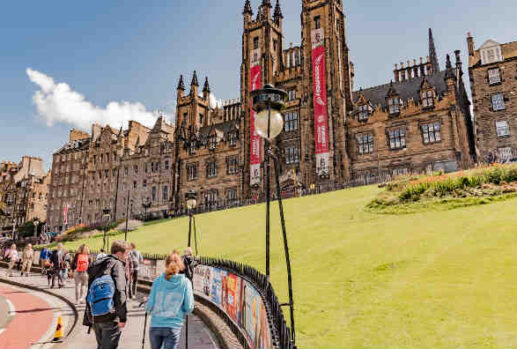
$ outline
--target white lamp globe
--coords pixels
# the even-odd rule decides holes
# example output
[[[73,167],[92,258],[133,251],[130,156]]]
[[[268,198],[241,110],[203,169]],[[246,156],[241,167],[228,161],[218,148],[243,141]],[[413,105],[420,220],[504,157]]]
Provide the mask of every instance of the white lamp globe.
[[[196,207],[197,203],[196,199],[191,199],[187,200],[187,208],[190,210],[194,209]]]
[[[269,110],[265,109],[255,115],[255,128],[260,137],[270,140],[270,141],[275,138],[281,133],[283,129],[284,121],[282,115],[279,111],[275,110]],[[268,120],[269,112],[271,117],[269,137],[268,136]]]

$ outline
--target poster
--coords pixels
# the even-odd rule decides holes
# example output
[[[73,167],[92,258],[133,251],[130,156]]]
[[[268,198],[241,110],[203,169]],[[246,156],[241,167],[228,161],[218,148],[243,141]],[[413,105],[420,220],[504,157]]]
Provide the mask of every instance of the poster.
[[[316,165],[316,172],[319,177],[330,174],[329,159],[329,150],[328,123],[326,80],[326,57],[324,41],[324,30],[321,28],[311,31],[312,49],[313,87],[313,99],[314,119],[315,141]]]
[[[260,167],[261,161],[261,139],[255,129],[255,112],[252,107],[252,99],[250,102],[250,185],[252,186],[260,184],[261,178],[261,171]],[[261,78],[262,70],[260,49],[256,49],[251,52],[250,81],[250,92],[262,88],[262,76]]]

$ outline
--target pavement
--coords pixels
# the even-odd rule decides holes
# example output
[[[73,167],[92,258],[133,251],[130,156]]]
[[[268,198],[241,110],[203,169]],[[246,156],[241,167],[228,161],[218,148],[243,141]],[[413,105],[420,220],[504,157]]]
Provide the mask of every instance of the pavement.
[[[36,322],[42,323],[41,327],[47,327],[48,331],[53,332],[45,338],[51,338],[57,322],[57,316],[63,315],[65,335],[77,319],[77,324],[71,333],[65,338],[64,342],[51,345],[50,349],[97,349],[94,333],[88,334],[87,328],[82,325],[84,310],[84,304],[75,304],[78,314],[78,318],[74,319],[69,305],[67,310],[63,308],[56,312],[56,303],[52,306],[38,301],[49,302],[48,296],[36,295],[34,291],[24,291],[24,297],[33,297],[25,308],[26,312],[20,314],[16,313],[15,317],[9,323],[6,330],[18,334],[23,333],[22,327],[16,327],[12,330],[15,323],[26,323],[35,324],[34,319],[20,319],[22,314],[30,315],[36,313],[42,318]],[[123,331],[119,347],[126,349],[142,349],[142,344],[145,314],[143,310],[139,305],[144,295],[140,293],[135,300],[128,300],[128,321]],[[73,280],[65,280],[65,288],[58,288],[50,289],[47,283],[47,279],[39,274],[33,274],[29,277],[21,277],[17,272],[16,276],[7,278],[2,270],[0,274],[0,314],[5,313],[6,301],[1,300],[6,297],[2,292],[6,293],[10,291],[3,291],[6,286],[1,281],[6,279],[21,284],[38,288],[63,297],[75,303],[75,288]],[[211,349],[219,347],[216,337],[201,319],[195,315],[189,315],[189,348],[204,349]],[[184,327],[179,348],[185,348],[185,326]],[[145,335],[145,349],[150,348],[148,330]],[[9,349],[0,340],[0,348]],[[41,344],[49,345],[40,339]],[[33,342],[39,342],[37,337]],[[19,306],[25,301],[21,300]],[[50,329],[47,324],[51,323]]]

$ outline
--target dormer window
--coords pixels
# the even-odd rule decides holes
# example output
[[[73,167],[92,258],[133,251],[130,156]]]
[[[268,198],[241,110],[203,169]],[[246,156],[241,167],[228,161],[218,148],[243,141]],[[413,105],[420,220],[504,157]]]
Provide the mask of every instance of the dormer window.
[[[369,105],[367,104],[362,104],[364,105],[359,105],[358,110],[358,121],[368,121],[371,111],[371,109]]]
[[[231,146],[235,146],[237,143],[237,133],[235,131],[231,131],[228,136],[229,140],[230,147]]]
[[[189,155],[194,155],[196,152],[196,143],[195,141],[191,141],[189,145]]]
[[[400,99],[397,95],[396,97],[392,97],[388,98],[388,102],[389,114],[392,115],[396,115],[400,113],[401,106]]]
[[[421,92],[421,96],[422,104],[424,109],[429,108],[433,108],[434,106],[434,91],[432,90],[425,90]]]
[[[492,40],[489,40],[480,48],[481,64],[484,65],[502,61],[503,59],[502,55],[501,46],[496,42]]]
[[[214,134],[209,137],[209,149],[211,150],[215,150],[217,145],[217,136]]]

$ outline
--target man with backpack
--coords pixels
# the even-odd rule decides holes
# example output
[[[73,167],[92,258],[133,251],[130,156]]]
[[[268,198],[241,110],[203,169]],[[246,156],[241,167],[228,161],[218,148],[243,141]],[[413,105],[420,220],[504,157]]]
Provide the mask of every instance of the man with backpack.
[[[93,263],[88,269],[88,290],[87,303],[83,323],[84,325],[94,329],[98,347],[98,349],[116,349],[118,346],[122,330],[125,326],[127,319],[127,301],[126,286],[127,282],[125,272],[125,261],[130,249],[127,243],[123,241],[114,241],[111,247],[111,254]]]

